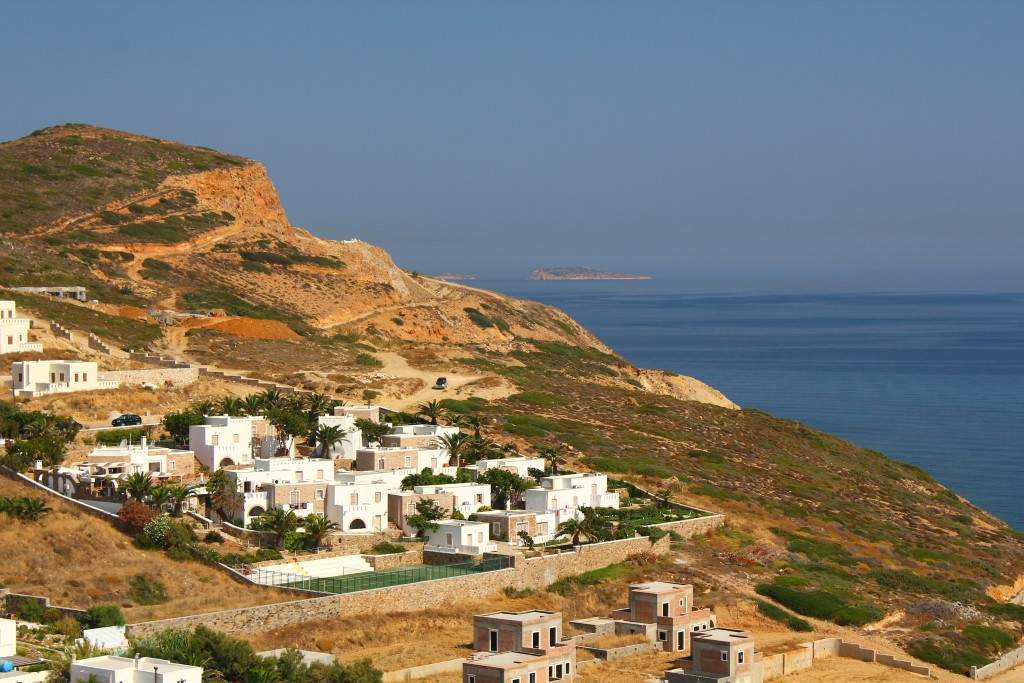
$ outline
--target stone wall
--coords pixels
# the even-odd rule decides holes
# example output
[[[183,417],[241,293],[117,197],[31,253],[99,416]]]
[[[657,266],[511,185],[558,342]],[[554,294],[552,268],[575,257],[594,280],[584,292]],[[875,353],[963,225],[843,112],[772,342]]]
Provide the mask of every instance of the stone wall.
[[[100,379],[117,380],[123,385],[136,385],[144,383],[150,383],[162,388],[167,383],[176,386],[185,386],[193,383],[198,379],[199,373],[197,368],[191,367],[179,368],[173,367],[163,368],[154,368],[127,370],[105,371],[99,373]]]
[[[623,561],[631,555],[643,552],[668,553],[669,543],[667,536],[652,545],[645,536],[582,546],[577,551],[527,559],[516,557],[512,568],[343,594],[182,617],[130,625],[127,632],[137,636],[148,635],[164,629],[193,627],[199,624],[227,632],[260,632],[308,621],[336,618],[358,614],[383,614],[440,607],[464,599],[480,599],[490,597],[507,588],[544,587],[561,578]]]
[[[901,659],[837,638],[826,638],[802,644],[795,649],[769,656],[763,657],[763,680],[768,681],[786,675],[811,668],[815,660],[827,657],[838,656],[900,669],[924,676],[931,676],[931,671],[929,667],[915,664],[908,660]]]
[[[85,610],[51,605],[48,597],[14,593],[11,592],[6,589],[0,588],[0,602],[4,607],[4,611],[11,612],[17,612],[20,605],[29,602],[35,603],[42,607],[44,611],[54,611],[58,612],[63,616],[68,616],[74,618],[79,619],[85,615]]]
[[[610,648],[601,648],[584,646],[580,646],[580,649],[585,650],[593,654],[596,658],[608,661],[612,661],[623,658],[649,652],[656,652],[662,650],[662,645],[658,643],[644,642]]]
[[[388,672],[384,672],[382,678],[382,683],[390,683],[414,680],[423,680],[431,676],[435,676],[441,674],[461,671],[463,663],[468,660],[460,658]]]
[[[1009,670],[1017,666],[1024,664],[1024,645],[1003,655],[997,660],[981,667],[972,667],[971,672],[971,678],[978,680],[983,680],[998,674]]]
[[[686,539],[705,534],[724,525],[725,519],[724,515],[720,514],[710,514],[706,516],[651,525],[653,527],[673,532]]]
[[[423,555],[422,548],[415,548],[402,553],[379,555],[368,555],[364,554],[363,558],[373,567],[374,571],[378,571],[392,569],[403,566],[409,566],[423,564]]]

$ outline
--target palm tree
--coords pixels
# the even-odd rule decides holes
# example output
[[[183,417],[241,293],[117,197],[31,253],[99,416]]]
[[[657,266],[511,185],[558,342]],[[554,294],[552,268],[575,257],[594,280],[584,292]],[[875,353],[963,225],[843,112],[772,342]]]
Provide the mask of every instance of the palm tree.
[[[588,537],[588,532],[586,527],[580,520],[573,518],[568,518],[557,526],[556,536],[566,536],[570,537],[572,545],[578,546],[582,537]]]
[[[437,425],[439,420],[444,418],[447,412],[438,400],[432,400],[419,405],[417,414],[428,419],[432,425]]]
[[[539,455],[548,462],[552,475],[557,475],[559,464],[563,463],[565,459],[561,447],[544,446],[539,449]]]
[[[339,529],[339,525],[328,519],[324,515],[317,513],[313,513],[303,518],[302,525],[306,534],[311,541],[314,549],[319,548],[324,538],[332,531]]]
[[[163,512],[166,505],[171,502],[172,498],[171,492],[167,486],[162,485],[153,486],[149,494],[150,501],[150,505],[159,512]]]
[[[179,518],[182,514],[184,506],[188,499],[195,495],[195,493],[200,487],[196,485],[171,484],[166,487],[168,494],[169,502],[173,504],[172,516]]]
[[[274,533],[276,547],[281,548],[286,534],[296,529],[298,525],[298,519],[294,512],[290,510],[286,511],[281,508],[272,508],[263,515],[259,517],[259,528]]]
[[[314,422],[318,416],[328,414],[333,408],[335,404],[333,399],[325,394],[315,392],[305,396],[304,403],[307,411]]]
[[[249,394],[242,401],[244,413],[249,416],[253,416],[260,415],[263,411],[263,405],[261,397],[259,394]]]
[[[36,521],[52,510],[43,499],[37,498],[23,497],[15,505],[15,513],[18,518],[28,521]]]
[[[210,415],[217,411],[218,406],[213,400],[201,400],[193,403],[191,406],[194,411],[200,415],[205,417]]]
[[[280,391],[273,389],[268,389],[259,394],[259,396],[262,407],[266,412],[278,406],[283,400],[283,396]]]
[[[230,396],[225,396],[218,403],[218,411],[222,414],[235,417],[240,416],[245,412],[245,405],[241,398]]]
[[[347,433],[339,426],[333,425],[320,425],[314,433],[314,439],[318,449],[320,457],[330,458],[334,445],[342,441]]]
[[[138,472],[128,475],[125,479],[123,485],[123,490],[129,498],[142,502],[153,492],[154,484],[151,475],[145,472]]]
[[[473,430],[473,435],[478,441],[481,437],[481,429],[485,423],[484,419],[477,415],[470,415],[462,418],[461,422],[461,426],[465,426]]]
[[[448,450],[454,465],[457,468],[462,466],[462,456],[468,445],[471,437],[461,432],[449,434],[443,436],[438,439],[438,445]]]

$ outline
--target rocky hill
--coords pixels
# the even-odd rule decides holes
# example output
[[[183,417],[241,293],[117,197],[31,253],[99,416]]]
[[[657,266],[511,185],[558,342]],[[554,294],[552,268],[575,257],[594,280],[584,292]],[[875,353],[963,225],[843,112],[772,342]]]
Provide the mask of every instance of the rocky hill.
[[[921,657],[958,671],[994,656],[1024,633],[1024,608],[1016,606],[1024,580],[1024,542],[1020,533],[945,488],[925,472],[799,424],[738,407],[715,390],[689,378],[633,367],[558,309],[404,271],[383,250],[363,242],[323,240],[290,224],[264,168],[256,162],[207,150],[98,128],[68,124],[0,145],[0,229],[7,243],[0,253],[0,273],[6,285],[85,284],[100,303],[86,306],[17,295],[20,304],[40,315],[101,336],[119,347],[152,347],[168,354],[353,398],[364,388],[380,389],[396,408],[437,396],[425,385],[442,373],[457,391],[443,395],[449,412],[480,416],[486,436],[525,448],[563,447],[569,467],[600,470],[650,491],[663,488],[678,500],[728,512],[731,524],[713,548],[723,583],[759,592],[802,614],[880,632]],[[160,327],[146,314],[150,308],[203,315]]]

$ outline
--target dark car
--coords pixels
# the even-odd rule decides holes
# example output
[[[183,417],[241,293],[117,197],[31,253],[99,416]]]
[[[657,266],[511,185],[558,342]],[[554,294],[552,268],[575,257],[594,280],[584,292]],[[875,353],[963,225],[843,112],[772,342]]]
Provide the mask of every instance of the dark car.
[[[142,418],[138,415],[134,414],[123,414],[112,420],[111,424],[115,427],[120,427],[137,425],[141,425],[143,422]]]
[[[435,382],[434,389],[442,390],[447,389],[448,385],[447,377],[438,377]]]

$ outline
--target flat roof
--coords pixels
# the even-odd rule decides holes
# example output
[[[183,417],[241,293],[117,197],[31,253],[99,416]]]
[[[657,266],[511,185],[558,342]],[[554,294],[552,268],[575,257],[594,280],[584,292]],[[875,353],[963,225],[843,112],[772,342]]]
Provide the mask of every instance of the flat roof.
[[[476,615],[478,617],[518,622],[524,622],[556,616],[560,617],[560,613],[556,612],[536,610],[530,610],[521,612],[509,612],[505,611]]]
[[[526,664],[540,660],[545,659],[544,655],[535,655],[510,651],[504,652],[483,654],[466,661],[466,663],[484,666],[496,666],[505,667],[520,664]]]
[[[110,655],[105,655],[76,661],[72,663],[72,668],[76,665],[111,670],[123,670],[136,668],[136,660],[133,658]],[[177,663],[162,659],[146,657],[139,657],[138,662],[138,670],[151,671],[156,667],[162,672],[170,672],[201,668],[190,665]]]
[[[686,588],[685,584],[677,584],[660,581],[654,581],[640,584],[634,584],[629,586],[630,590],[636,592],[660,593],[675,592]]]
[[[727,643],[739,642],[752,640],[752,636],[747,632],[739,629],[715,628],[706,631],[694,632],[691,637],[694,639],[699,639],[712,642]]]

